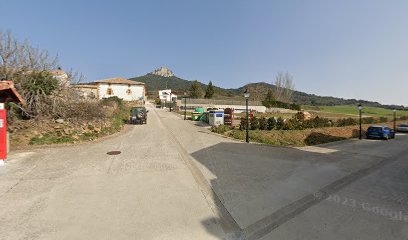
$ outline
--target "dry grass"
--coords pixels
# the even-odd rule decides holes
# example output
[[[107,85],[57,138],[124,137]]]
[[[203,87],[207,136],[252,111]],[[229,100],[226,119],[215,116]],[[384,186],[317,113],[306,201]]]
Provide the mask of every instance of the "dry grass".
[[[273,131],[260,130],[250,131],[250,137],[251,141],[256,142],[274,145],[283,146],[303,146],[320,144],[353,138],[357,138],[359,135],[359,126],[334,127],[313,129],[297,130],[271,130]],[[224,135],[235,138],[236,139],[245,140],[246,131],[234,130],[236,129],[225,132]],[[363,125],[363,137],[365,132],[370,125],[366,124],[368,125]],[[387,125],[392,128],[392,123],[386,123],[381,125]]]

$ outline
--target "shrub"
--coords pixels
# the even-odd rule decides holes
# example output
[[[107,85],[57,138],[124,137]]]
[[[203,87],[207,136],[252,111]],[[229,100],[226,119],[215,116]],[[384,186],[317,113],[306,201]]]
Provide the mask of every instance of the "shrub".
[[[290,104],[289,108],[292,110],[295,110],[300,111],[301,110],[301,106],[297,104]]]
[[[113,97],[105,98],[102,100],[102,105],[108,106],[112,106],[112,105],[116,104],[116,106],[122,106],[123,104],[123,100],[119,98],[116,96],[111,96]]]
[[[25,99],[27,104],[25,111],[29,113],[29,115],[36,116],[44,116],[51,115],[52,111],[52,98],[53,94],[59,90],[59,83],[57,79],[48,71],[33,71],[30,73],[23,76],[24,81],[21,81],[16,85],[21,93]]]
[[[297,121],[301,122],[305,121],[305,117],[304,113],[299,111],[300,112],[297,112],[294,116],[294,117]]]
[[[332,124],[329,119],[323,118],[321,118],[317,116],[317,117],[314,118],[306,121],[304,121],[303,126],[305,128],[317,128],[330,127]]]
[[[290,119],[285,122],[284,122],[283,126],[283,130],[289,130],[302,129],[302,124],[294,118]]]
[[[265,117],[261,117],[259,120],[259,129],[262,130],[267,130],[268,123],[266,118]]]
[[[408,120],[408,116],[402,116],[398,119],[403,120]]]
[[[219,134],[223,134],[228,131],[231,130],[231,127],[226,125],[220,125],[218,126],[212,126],[211,129],[212,132],[215,132]]]
[[[267,124],[267,130],[273,130],[275,128],[276,124],[276,119],[274,117],[270,117],[269,119],[268,117]]]
[[[338,119],[336,122],[336,126],[339,127],[349,126],[353,125],[357,125],[358,123],[358,121],[356,119],[352,118],[345,118],[341,119]]]
[[[258,130],[260,127],[259,120],[258,118],[254,116],[250,121],[250,129],[253,130]]]
[[[245,130],[246,128],[246,122],[247,122],[245,117],[241,117],[240,122],[239,130],[240,129],[241,130]]]
[[[388,122],[388,118],[386,117],[380,117],[379,120],[380,123],[387,122]]]
[[[370,117],[366,118],[362,118],[362,123],[365,124],[371,124],[375,123],[375,119],[373,117]]]
[[[279,130],[283,129],[284,123],[284,119],[282,117],[278,117],[277,121],[276,122],[276,129]]]

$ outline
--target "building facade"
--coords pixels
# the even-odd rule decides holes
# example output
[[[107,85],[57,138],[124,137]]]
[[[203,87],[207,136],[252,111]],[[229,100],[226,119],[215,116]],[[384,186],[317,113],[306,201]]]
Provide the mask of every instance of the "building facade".
[[[112,97],[117,97],[126,101],[146,101],[146,89],[144,83],[134,81],[122,78],[111,78],[109,79],[99,80],[91,83],[83,84],[78,84],[74,86],[80,93],[84,98],[95,98],[100,99]]]
[[[177,101],[177,95],[173,94],[172,93],[171,89],[167,89],[158,91],[159,93],[159,97],[162,102],[168,102],[166,103]]]

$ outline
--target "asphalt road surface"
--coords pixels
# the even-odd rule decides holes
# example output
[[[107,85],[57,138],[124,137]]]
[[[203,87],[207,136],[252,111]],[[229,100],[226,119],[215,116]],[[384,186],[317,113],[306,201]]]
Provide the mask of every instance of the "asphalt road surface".
[[[399,239],[408,239],[408,135],[399,135],[395,141],[346,141],[317,147],[295,148],[285,148],[243,143],[217,136],[211,133],[201,124],[183,120],[176,114],[150,108],[148,125],[128,126],[124,133],[100,142],[80,145],[12,152],[6,166],[0,167],[0,239],[264,239]],[[119,151],[119,155],[107,155],[111,151]]]

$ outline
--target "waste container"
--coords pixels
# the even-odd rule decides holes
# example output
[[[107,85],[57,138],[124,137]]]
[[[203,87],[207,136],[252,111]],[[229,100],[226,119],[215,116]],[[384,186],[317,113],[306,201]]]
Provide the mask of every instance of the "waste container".
[[[192,115],[192,121],[198,121],[200,117],[202,114],[203,113],[197,112],[192,112],[191,117]]]
[[[194,112],[198,112],[202,114],[203,112],[204,114],[204,109],[202,108],[195,108]]]
[[[209,111],[209,124],[212,126],[216,126],[224,124],[224,111],[222,110],[213,110]]]

